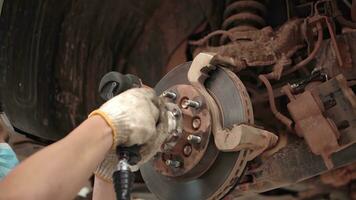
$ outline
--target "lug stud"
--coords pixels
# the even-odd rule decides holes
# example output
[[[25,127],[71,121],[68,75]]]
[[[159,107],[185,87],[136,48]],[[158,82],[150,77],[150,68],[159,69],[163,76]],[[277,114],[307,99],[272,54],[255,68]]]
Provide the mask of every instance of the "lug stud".
[[[173,92],[169,91],[164,91],[162,94],[163,97],[169,98],[173,100],[175,100],[177,96],[177,94]]]
[[[193,144],[197,144],[201,143],[201,137],[199,136],[193,135],[189,135],[187,138],[188,142],[192,143]]]
[[[200,105],[201,107],[200,102],[187,99],[188,100],[183,100],[182,104],[181,105],[182,108],[187,109],[189,107],[196,108],[196,109],[200,107]]]

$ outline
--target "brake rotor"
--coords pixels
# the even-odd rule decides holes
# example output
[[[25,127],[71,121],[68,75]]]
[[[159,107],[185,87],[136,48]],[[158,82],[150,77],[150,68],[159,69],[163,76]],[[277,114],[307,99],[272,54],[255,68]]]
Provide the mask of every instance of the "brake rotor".
[[[246,166],[248,150],[242,150],[238,152],[220,152],[213,146],[206,145],[208,149],[205,151],[214,153],[210,155],[205,155],[209,161],[209,166],[201,169],[202,173],[195,173],[195,178],[187,178],[183,179],[178,176],[174,176],[171,171],[167,171],[157,170],[157,157],[144,165],[141,169],[142,176],[149,190],[156,195],[159,199],[166,200],[182,200],[180,199],[193,200],[220,199],[227,194],[230,189],[234,187]],[[252,106],[245,88],[237,76],[229,71],[222,68],[217,68],[206,81],[205,85],[209,92],[213,97],[218,105],[220,110],[223,128],[231,128],[234,124],[247,123],[253,123]],[[168,73],[155,87],[157,94],[161,94],[166,91],[179,85],[190,85],[186,75],[192,62],[188,62],[177,67]],[[213,141],[211,133],[210,141]],[[183,173],[181,169],[179,175]],[[214,145],[214,142],[209,143]]]

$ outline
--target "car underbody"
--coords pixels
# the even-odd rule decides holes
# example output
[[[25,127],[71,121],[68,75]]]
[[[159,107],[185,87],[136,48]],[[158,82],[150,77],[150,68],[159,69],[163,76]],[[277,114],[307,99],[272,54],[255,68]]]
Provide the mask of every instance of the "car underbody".
[[[182,0],[165,1],[161,0],[139,1],[110,0],[106,1],[88,0],[69,1],[39,0],[5,0],[0,19],[0,98],[5,112],[15,130],[39,143],[46,145],[61,139],[72,129],[85,120],[88,114],[102,103],[97,90],[101,77],[109,71],[134,74],[140,77],[144,83],[155,88],[156,92],[181,107],[183,121],[180,133],[162,146],[162,151],[141,169],[142,177],[150,191],[160,199],[234,199],[259,194],[266,198],[288,194],[297,199],[333,199],[331,193],[341,191],[345,199],[356,199],[356,98],[354,93],[356,88],[356,1],[340,0]]]

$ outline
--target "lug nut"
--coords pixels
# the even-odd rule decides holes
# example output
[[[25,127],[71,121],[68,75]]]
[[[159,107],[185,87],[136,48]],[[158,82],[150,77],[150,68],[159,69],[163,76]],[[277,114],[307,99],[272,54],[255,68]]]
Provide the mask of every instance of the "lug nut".
[[[186,156],[190,156],[190,155],[192,152],[192,147],[190,145],[186,145],[183,150],[184,155]]]
[[[189,135],[187,138],[188,142],[192,143],[193,144],[197,144],[201,143],[201,137],[199,136],[193,135]]]
[[[199,108],[200,106],[200,102],[187,99],[188,100],[183,100],[182,105],[181,104],[182,108],[187,109],[189,107],[195,108]]]
[[[198,118],[194,118],[196,119],[193,119],[192,123],[192,127],[195,129],[199,129],[201,125],[201,120]]]
[[[171,160],[167,160],[165,161],[166,165],[167,165],[171,167],[173,167],[177,168],[181,166],[181,163],[179,161]]]
[[[176,93],[168,91],[164,91],[162,94],[163,97],[170,98],[170,99],[175,100],[177,96]]]

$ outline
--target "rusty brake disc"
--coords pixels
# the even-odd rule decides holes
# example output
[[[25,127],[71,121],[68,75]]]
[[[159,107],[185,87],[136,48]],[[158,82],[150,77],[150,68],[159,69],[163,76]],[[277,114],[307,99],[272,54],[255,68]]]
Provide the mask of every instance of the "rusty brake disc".
[[[182,200],[180,199],[193,200],[220,199],[235,185],[242,173],[246,165],[248,152],[247,150],[242,150],[238,152],[219,152],[214,161],[208,169],[205,169],[204,173],[193,179],[181,179],[164,175],[155,169],[153,160],[144,165],[141,169],[142,175],[150,191],[154,193],[159,199],[166,200]],[[222,119],[222,125],[226,128],[232,128],[233,125],[253,121],[252,116],[247,113],[251,112],[246,104],[246,96],[242,94],[240,84],[242,84],[236,76],[221,68],[217,68],[206,81],[205,85],[209,92],[213,97],[219,106]],[[188,85],[190,84],[187,78],[187,73],[192,62],[189,62],[178,66],[170,72],[156,85],[155,90],[159,94],[177,85]]]

